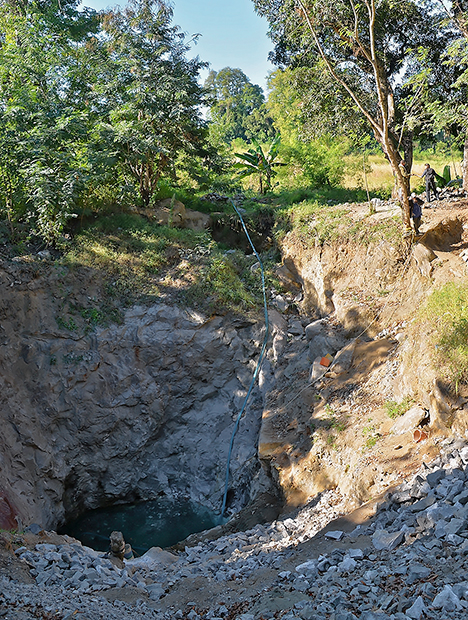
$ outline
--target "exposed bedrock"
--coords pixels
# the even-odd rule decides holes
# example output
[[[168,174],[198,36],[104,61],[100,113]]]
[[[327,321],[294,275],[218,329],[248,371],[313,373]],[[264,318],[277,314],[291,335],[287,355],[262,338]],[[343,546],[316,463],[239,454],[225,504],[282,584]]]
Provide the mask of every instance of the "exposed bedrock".
[[[444,261],[449,253],[453,253],[463,241],[467,223],[458,217],[448,217],[429,229],[419,241],[411,247],[384,239],[368,244],[358,244],[351,241],[305,248],[292,232],[282,241],[283,266],[278,271],[278,275],[285,285],[292,289],[301,285],[304,295],[302,311],[312,316],[315,312],[320,316],[334,315],[348,334],[353,336],[364,331],[373,336],[380,331],[382,323],[392,319],[405,320],[425,297],[433,282],[434,260],[442,255]],[[457,269],[465,274],[465,266],[458,256],[453,256]],[[377,314],[380,320],[375,321]]]
[[[5,261],[0,266],[0,527],[14,527],[16,515],[24,525],[35,522],[52,529],[86,509],[163,496],[182,496],[215,508],[221,508],[228,451],[232,430],[248,389],[265,334],[262,316],[258,322],[231,317],[208,317],[163,303],[128,309],[121,324],[89,331],[65,329],[60,317],[60,306],[67,294],[99,299],[99,287],[83,274],[68,281],[52,265],[49,271]],[[351,393],[373,372],[367,340],[387,325],[405,321],[433,288],[446,278],[466,274],[466,266],[453,249],[463,236],[463,224],[457,219],[439,223],[409,255],[387,241],[367,246],[350,244],[303,249],[287,236],[283,246],[285,260],[280,274],[295,294],[303,287],[302,318],[270,310],[271,335],[266,359],[233,445],[228,509],[239,510],[263,492],[274,493],[276,484],[284,497],[304,496],[341,483],[345,492],[358,495],[352,465],[361,453],[361,446],[347,445],[353,452],[345,465],[334,462],[340,453],[325,442],[330,423],[327,396],[337,392],[339,380],[343,393]],[[453,408],[436,384],[436,371],[431,369],[424,339],[399,327],[376,363],[375,390],[380,399],[409,396],[429,411],[433,428],[452,423]],[[311,366],[318,356],[340,352],[340,360],[324,378],[320,403],[317,399],[317,386],[311,384]],[[408,371],[412,353],[417,356],[420,375]],[[357,348],[363,363],[348,339],[358,335],[365,340]],[[313,426],[321,432],[321,443],[310,435]],[[342,416],[354,415],[357,407],[351,406]],[[320,453],[322,444],[331,463]],[[352,371],[363,378],[347,377]]]
[[[16,511],[23,523],[37,522],[46,527],[54,527],[83,510],[113,503],[152,498],[162,494],[183,496],[216,508],[221,506],[228,449],[234,422],[247,392],[264,334],[264,325],[226,317],[207,318],[172,306],[135,307],[126,313],[124,323],[78,337],[57,328],[52,306],[45,292],[30,290],[24,283],[13,292],[10,288],[3,306],[0,363],[0,403],[2,430],[0,436],[0,493],[3,522],[7,524]],[[254,478],[256,493],[268,488],[268,480],[260,470],[257,455],[257,442],[262,410],[261,390],[255,388],[236,438],[231,464],[231,485],[228,506],[239,509],[249,501]],[[262,376],[262,386],[267,386],[270,366],[267,361]]]
[[[266,396],[259,445],[259,456],[269,467],[287,502],[295,505],[328,488],[337,488],[353,502],[359,503],[379,494],[400,479],[403,469],[426,458],[432,458],[437,442],[447,435],[466,435],[468,427],[468,399],[456,396],[444,382],[435,363],[429,322],[413,320],[433,290],[448,282],[466,280],[467,268],[459,253],[466,243],[467,224],[456,216],[437,222],[417,244],[393,244],[387,240],[367,245],[352,242],[305,248],[293,233],[286,236],[282,246],[284,260],[278,275],[291,290],[300,285],[304,293],[302,312],[321,316],[305,328],[307,341],[294,357],[290,356],[288,368],[277,369],[275,389]],[[385,407],[388,402],[406,400],[412,403],[419,415],[418,419],[404,418],[404,432],[394,427]],[[301,364],[307,350],[311,362],[328,353],[335,356],[333,366],[316,374]],[[419,445],[414,438],[414,430],[422,427],[429,441]]]

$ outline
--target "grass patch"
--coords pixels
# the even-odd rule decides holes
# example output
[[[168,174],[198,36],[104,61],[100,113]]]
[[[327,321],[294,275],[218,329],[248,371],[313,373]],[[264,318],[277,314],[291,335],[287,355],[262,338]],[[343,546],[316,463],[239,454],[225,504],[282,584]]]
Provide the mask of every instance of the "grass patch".
[[[331,242],[340,238],[340,231],[351,226],[351,218],[348,217],[350,209],[331,209],[315,200],[306,200],[291,207],[280,207],[276,213],[275,235],[279,238],[287,232],[293,230],[307,245],[322,244],[326,242]]]
[[[207,290],[211,289],[213,294],[227,304],[240,305],[246,309],[255,307],[255,298],[244,281],[240,278],[234,262],[226,256],[216,255],[210,263],[207,269],[205,283]]]
[[[99,272],[105,287],[107,308],[94,302],[85,307],[69,303],[69,312],[86,323],[88,329],[98,325],[104,325],[107,319],[113,317],[112,307],[127,307],[135,303],[153,302],[163,296],[166,300],[170,296],[173,302],[199,308],[208,312],[233,311],[238,313],[257,312],[263,304],[260,270],[254,256],[247,256],[240,250],[225,252],[211,238],[208,232],[196,232],[191,230],[160,226],[134,214],[120,214],[100,218],[76,236],[73,246],[62,259],[64,266],[73,269],[83,267]],[[268,286],[282,289],[273,276],[274,256],[274,252],[263,256]],[[70,329],[69,318],[63,317],[61,326]]]
[[[263,295],[261,273],[258,263],[252,255],[247,256],[239,250],[222,253],[217,249],[205,263],[195,282],[187,289],[181,293],[181,298],[188,306],[203,307],[212,312],[226,310],[242,313],[257,312],[263,307]],[[272,273],[277,263],[266,253],[262,258],[265,271],[266,289],[273,288],[281,291],[281,286]]]
[[[325,404],[325,411],[327,415],[327,423],[328,429],[333,429],[338,432],[342,432],[347,429],[347,424],[345,420],[340,420],[337,418],[333,409],[329,404]]]
[[[377,434],[369,437],[368,438],[366,441],[365,446],[366,449],[370,449],[374,447],[381,435]]]
[[[373,448],[381,437],[381,434],[376,430],[375,425],[369,423],[369,426],[363,427],[362,432],[363,437],[367,437],[366,441],[364,445],[364,450]],[[368,420],[371,422],[371,419]]]
[[[455,388],[458,389],[458,383],[468,383],[468,282],[457,283],[449,282],[438,290],[433,292],[421,314],[421,318],[428,321],[432,329],[431,339],[434,346],[434,361],[448,379],[455,384]]]
[[[372,197],[376,194],[381,194],[377,197],[388,198],[395,183],[395,180],[390,165],[381,153],[375,153],[368,156],[367,162],[371,169],[367,176],[367,182]],[[460,173],[460,166],[456,163],[463,159],[462,154],[454,152],[451,157],[450,152],[443,148],[439,151],[430,150],[422,151],[416,147],[414,154],[414,158],[412,170],[414,174],[421,175],[424,170],[424,163],[429,162],[436,172],[441,174],[446,164],[451,165],[451,173],[453,178]],[[351,190],[355,190],[357,185],[363,185],[363,178],[348,176],[345,181],[345,186]],[[416,177],[411,177],[411,191],[417,191],[418,188],[425,188],[424,183]]]
[[[165,226],[158,226],[137,215],[121,214],[99,218],[93,225],[82,231],[76,236],[73,248],[64,257],[63,262],[70,267],[86,267],[100,271],[108,281],[108,294],[128,298],[129,303],[143,296],[160,296],[155,281],[155,277],[174,260],[179,260],[187,251],[195,251],[198,246],[209,252],[210,238],[206,233],[196,233],[190,230],[182,230]],[[88,317],[83,317],[92,321],[99,320],[100,309],[96,308]]]
[[[401,217],[388,218],[384,221],[373,221],[366,218],[356,221],[352,217],[352,208],[331,207],[316,201],[306,200],[298,204],[291,206],[278,208],[274,232],[277,239],[281,240],[287,232],[294,231],[301,243],[311,247],[328,243],[352,242],[368,246],[384,239],[398,247],[402,244],[401,237]]]
[[[62,316],[58,316],[57,318],[56,316],[56,321],[59,328],[68,330],[69,331],[76,331],[77,329],[77,325],[73,318],[65,318]]]
[[[291,206],[305,201],[316,202],[324,206],[335,204],[351,203],[358,202],[358,203],[367,201],[367,195],[366,191],[360,188],[332,187],[311,188],[307,186],[281,190],[273,194],[273,193],[267,195],[273,203],[285,206]],[[383,198],[382,193],[377,191],[371,193],[370,198],[374,197]]]
[[[384,221],[372,222],[366,219],[364,219],[352,224],[349,228],[347,233],[350,239],[357,243],[360,243],[366,246],[384,239],[398,246],[401,244],[401,217],[388,218]]]
[[[414,401],[410,397],[406,397],[399,403],[393,400],[389,400],[385,402],[385,408],[388,418],[394,419],[399,417],[405,414],[411,407]]]

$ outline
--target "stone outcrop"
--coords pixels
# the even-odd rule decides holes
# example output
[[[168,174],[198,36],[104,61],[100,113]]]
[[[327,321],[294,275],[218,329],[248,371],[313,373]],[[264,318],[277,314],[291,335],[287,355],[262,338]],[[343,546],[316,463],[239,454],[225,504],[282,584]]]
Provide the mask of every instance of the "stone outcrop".
[[[410,248],[384,238],[376,243],[355,243],[351,240],[340,244],[319,244],[305,248],[292,232],[282,240],[283,265],[281,273],[286,272],[290,280],[303,286],[304,298],[301,307],[305,314],[324,316],[333,314],[350,336],[355,336],[363,331],[371,335],[376,335],[387,321],[406,319],[424,298],[438,278],[431,279],[437,253],[449,252],[462,241],[464,232],[463,220],[457,216],[444,219],[428,230],[421,239]],[[467,269],[461,259],[454,257],[454,268],[464,275]],[[385,303],[391,293],[392,304]]]
[[[61,313],[66,298],[99,300],[101,291],[91,272],[69,273],[64,266],[47,265],[32,257],[0,264],[0,322],[0,400],[2,431],[0,438],[0,516],[5,527],[36,522],[51,528],[89,508],[153,498],[160,495],[180,496],[214,507],[221,506],[229,444],[235,419],[243,403],[257,361],[264,334],[263,322],[226,316],[211,317],[163,303],[129,308],[119,323],[82,330]],[[382,464],[369,469],[366,444],[379,441],[389,451],[400,449],[401,436],[388,429],[380,433],[368,421],[369,414],[382,409],[385,398],[412,396],[423,414],[428,411],[431,429],[448,433],[448,426],[466,427],[465,402],[453,403],[437,380],[422,339],[411,335],[402,321],[441,278],[440,247],[460,239],[460,224],[443,222],[433,232],[434,250],[416,246],[413,255],[403,256],[387,241],[367,247],[318,247],[302,254],[285,240],[285,262],[295,291],[300,283],[305,299],[286,305],[290,313],[299,303],[302,317],[270,310],[271,337],[267,355],[234,444],[228,505],[232,511],[243,507],[253,498],[278,490],[292,505],[335,485],[360,503],[398,478],[396,470],[390,476]],[[314,377],[312,364],[328,353],[335,357],[331,366]],[[450,267],[453,273],[466,273],[466,265],[456,256]],[[409,352],[420,361],[418,374],[412,373]],[[309,313],[331,315],[315,320],[307,319]],[[378,291],[388,284],[388,294],[380,298]]]
[[[211,220],[209,215],[192,209],[186,208],[184,204],[180,201],[168,198],[156,202],[154,208],[137,208],[136,212],[161,225],[192,229],[196,231],[203,231],[209,227]]]
[[[163,495],[181,496],[215,507],[221,505],[228,448],[234,421],[245,398],[263,336],[262,325],[229,317],[208,317],[164,304],[128,309],[122,324],[94,328],[86,334],[59,326],[57,322],[58,307],[52,273],[34,278],[34,270],[6,265],[0,272],[3,295],[1,303],[0,382],[1,433],[0,438],[0,506],[6,527],[17,514],[22,524],[37,522],[51,528],[84,510],[118,502],[141,500]],[[261,394],[256,388],[239,429],[231,462],[232,483],[227,505],[241,507],[249,500],[251,482],[259,470],[256,448],[262,410]]]

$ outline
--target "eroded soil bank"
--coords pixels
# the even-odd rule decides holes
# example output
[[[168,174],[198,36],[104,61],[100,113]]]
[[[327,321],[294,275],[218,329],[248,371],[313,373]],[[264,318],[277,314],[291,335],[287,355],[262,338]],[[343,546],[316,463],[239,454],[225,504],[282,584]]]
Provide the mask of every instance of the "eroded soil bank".
[[[415,319],[431,292],[447,282],[467,280],[467,268],[463,257],[467,242],[465,202],[461,201],[425,211],[423,236],[405,247],[383,238],[378,243],[357,244],[351,239],[306,249],[293,232],[283,241],[284,267],[290,280],[302,286],[304,292],[303,309],[317,308],[322,318],[307,326],[305,342],[297,342],[297,354],[288,354],[288,365],[278,372],[275,387],[267,394],[259,445],[259,457],[269,465],[288,502],[296,506],[325,488],[337,488],[350,500],[350,506],[357,506],[404,479],[424,461],[438,454],[438,444],[447,435],[466,436],[468,412],[462,392],[455,395],[434,364],[434,346],[427,323]],[[327,371],[318,374],[301,362],[307,353],[311,362],[326,353],[334,355],[334,361]],[[398,420],[389,418],[387,403],[405,400],[409,403],[407,414]],[[385,204],[369,221],[393,217],[399,210]],[[363,207],[352,212],[356,222],[367,216]]]
[[[264,325],[261,317],[207,316],[165,303],[129,308],[120,322],[104,327],[75,324],[64,308],[71,297],[78,308],[103,296],[98,274],[83,270],[68,270],[36,255],[0,263],[1,371],[1,518],[4,527],[26,526],[34,522],[51,529],[84,509],[165,495],[186,497],[212,506],[221,505],[227,452],[234,421],[245,397],[263,339]],[[276,505],[266,517],[258,507],[257,521],[275,517],[283,500],[287,511],[325,489],[337,488],[354,507],[400,481],[437,452],[438,442],[447,435],[466,433],[464,402],[449,395],[431,362],[430,340],[413,321],[414,313],[433,288],[449,280],[466,277],[466,266],[460,255],[465,246],[465,204],[459,203],[425,213],[423,238],[409,247],[383,239],[365,245],[348,240],[305,248],[291,233],[283,241],[284,264],[278,271],[291,295],[272,294],[268,354],[234,445],[228,508],[233,514],[257,499],[257,505]],[[409,396],[419,413],[395,427],[384,411],[385,401]],[[332,366],[317,373],[317,359],[326,354],[335,356]],[[387,204],[372,218],[392,218],[398,212]],[[416,444],[414,440],[414,429],[427,430],[428,438]],[[364,207],[353,210],[354,219],[367,221]],[[240,517],[237,530],[253,525]]]

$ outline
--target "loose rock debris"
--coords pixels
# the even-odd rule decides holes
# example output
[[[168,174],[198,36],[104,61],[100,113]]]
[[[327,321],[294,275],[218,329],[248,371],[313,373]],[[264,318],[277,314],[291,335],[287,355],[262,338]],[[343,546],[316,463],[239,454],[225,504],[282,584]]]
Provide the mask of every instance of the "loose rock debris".
[[[156,620],[267,620],[275,618],[286,620],[346,620],[465,619],[468,613],[468,445],[459,439],[446,443],[441,456],[421,469],[413,478],[388,493],[376,507],[376,515],[355,527],[337,528],[346,518],[330,523],[343,512],[342,498],[333,490],[325,492],[309,504],[273,523],[211,541],[201,542],[178,555],[155,548],[140,558],[126,562],[121,570],[100,554],[65,536],[60,544],[39,543],[29,550],[15,537],[15,556],[29,567],[34,583],[28,584],[8,575],[8,568],[0,570],[0,617],[28,620],[34,618],[85,618],[89,620],[150,618]]]

